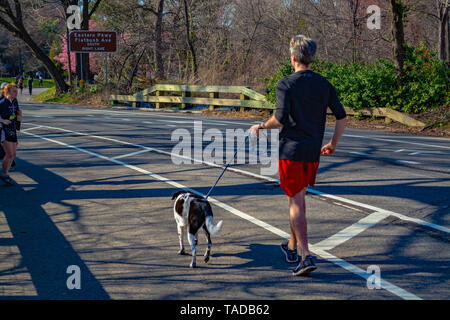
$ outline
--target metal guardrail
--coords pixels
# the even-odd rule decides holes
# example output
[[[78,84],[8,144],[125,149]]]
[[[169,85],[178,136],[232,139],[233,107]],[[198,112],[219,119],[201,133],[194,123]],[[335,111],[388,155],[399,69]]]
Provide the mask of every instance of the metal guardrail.
[[[239,107],[241,112],[247,109],[264,109],[273,110],[276,108],[274,104],[266,101],[265,96],[245,86],[209,86],[189,85],[167,84],[157,84],[133,95],[111,95],[110,99],[115,103],[119,102],[131,102],[134,107],[139,107],[141,103],[154,103],[157,110],[167,104],[181,104],[182,108],[192,105],[205,105],[209,106],[209,110],[213,110],[219,106],[224,106]],[[348,115],[360,115],[385,118],[387,122],[396,121],[408,126],[417,127],[425,127],[424,123],[413,118],[403,113],[387,108],[378,108],[362,110],[354,110],[349,108],[345,108]],[[239,99],[219,98],[220,94],[230,94],[239,95]],[[201,94],[209,93],[209,97],[195,97],[194,93]]]

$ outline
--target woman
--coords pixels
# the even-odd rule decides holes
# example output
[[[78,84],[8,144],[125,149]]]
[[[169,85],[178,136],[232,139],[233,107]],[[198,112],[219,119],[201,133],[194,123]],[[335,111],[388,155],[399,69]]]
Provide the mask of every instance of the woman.
[[[18,85],[20,90],[20,93],[23,94],[24,82],[24,80],[22,76],[21,76],[18,81]]]
[[[5,153],[2,163],[2,174],[0,175],[0,179],[9,185],[15,185],[14,181],[9,177],[8,173],[16,155],[17,148],[18,144],[16,123],[17,121],[17,116],[21,116],[22,112],[19,107],[17,100],[18,89],[15,84],[9,84],[4,89],[5,98],[0,101],[0,122],[3,125],[1,130],[0,141]]]

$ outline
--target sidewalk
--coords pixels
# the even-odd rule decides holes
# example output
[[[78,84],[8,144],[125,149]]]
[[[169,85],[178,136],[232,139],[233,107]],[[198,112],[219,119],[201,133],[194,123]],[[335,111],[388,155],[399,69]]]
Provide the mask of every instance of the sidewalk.
[[[17,99],[19,103],[22,102],[28,102],[32,97],[37,95],[47,90],[49,88],[43,87],[33,87],[32,94],[32,96],[29,95],[29,93],[28,88],[24,88],[22,94],[20,94],[20,89],[19,92]]]

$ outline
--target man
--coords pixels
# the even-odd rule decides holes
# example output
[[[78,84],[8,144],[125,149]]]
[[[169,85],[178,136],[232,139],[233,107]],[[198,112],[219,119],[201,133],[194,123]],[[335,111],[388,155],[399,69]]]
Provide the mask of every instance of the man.
[[[293,274],[297,276],[309,274],[317,268],[310,253],[308,245],[305,199],[306,191],[308,186],[314,186],[320,159],[320,155],[333,155],[346,126],[346,113],[337,96],[336,90],[325,78],[310,69],[315,58],[317,46],[313,40],[301,35],[293,37],[290,44],[291,60],[295,72],[279,81],[276,89],[277,105],[275,114],[267,121],[251,127],[250,131],[255,131],[258,137],[260,129],[271,129],[282,128],[280,132],[279,160],[280,186],[288,198],[290,221],[290,240],[280,246],[285,255],[288,263],[298,263],[297,267],[293,270]],[[337,120],[334,135],[328,143],[322,148],[322,144],[325,128],[327,106],[331,109]]]
[[[17,86],[14,84],[9,84],[4,89],[5,98],[0,101],[0,122],[3,126],[0,133],[0,142],[5,153],[2,163],[2,174],[0,175],[0,179],[4,181],[8,185],[15,185],[14,181],[9,177],[8,173],[16,155],[18,142],[17,135],[16,121],[18,115],[23,115],[16,100],[18,92]]]
[[[30,96],[32,95],[33,83],[33,79],[34,78],[30,77],[28,79],[28,87]]]

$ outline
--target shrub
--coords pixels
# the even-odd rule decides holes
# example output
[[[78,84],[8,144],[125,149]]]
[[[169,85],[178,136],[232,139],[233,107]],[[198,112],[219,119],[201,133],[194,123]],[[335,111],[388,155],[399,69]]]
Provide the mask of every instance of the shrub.
[[[313,64],[313,71],[318,72],[329,80],[335,87],[341,100],[342,104],[355,110],[367,108],[385,107],[408,113],[417,113],[443,106],[448,106],[450,101],[449,88],[450,70],[444,61],[441,61],[428,49],[423,45],[418,48],[412,47],[407,47],[406,60],[404,66],[404,75],[401,79],[396,73],[392,62],[381,59],[372,65],[359,63],[341,64],[318,60]],[[281,63],[277,73],[265,80],[268,86],[267,100],[276,104],[276,95],[275,90],[279,79],[292,73],[292,67],[287,63]]]

